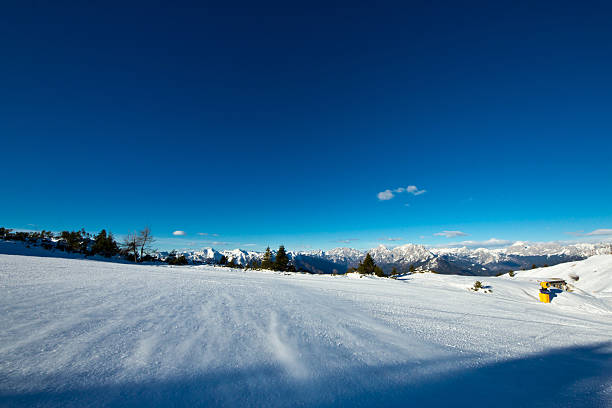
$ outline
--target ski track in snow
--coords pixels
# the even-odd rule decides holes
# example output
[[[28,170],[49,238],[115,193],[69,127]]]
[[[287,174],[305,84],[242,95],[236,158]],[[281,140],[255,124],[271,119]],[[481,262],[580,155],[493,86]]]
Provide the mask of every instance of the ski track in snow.
[[[561,294],[548,305],[537,302],[537,272],[518,273],[518,278],[479,278],[494,289],[492,294],[468,291],[476,278],[420,274],[397,280],[350,276],[325,276],[234,270],[204,266],[192,267],[145,266],[82,260],[0,255],[0,406],[340,406],[468,406],[483,398],[495,406],[612,406],[612,297],[609,292],[579,291]],[[612,286],[612,256],[598,256],[574,264],[583,269],[606,270]],[[582,273],[579,283],[588,286],[588,274]],[[598,282],[607,282],[599,271]]]

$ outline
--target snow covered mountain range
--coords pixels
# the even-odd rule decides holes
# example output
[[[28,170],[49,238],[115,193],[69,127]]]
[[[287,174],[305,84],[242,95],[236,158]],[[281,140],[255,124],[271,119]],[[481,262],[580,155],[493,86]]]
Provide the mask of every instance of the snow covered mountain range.
[[[444,274],[490,276],[514,270],[529,269],[534,265],[538,266],[551,265],[584,259],[592,255],[612,253],[611,243],[592,244],[588,243],[569,244],[516,242],[509,246],[495,249],[483,248],[471,249],[466,247],[456,248],[428,248],[422,245],[408,244],[391,248],[381,245],[366,251],[349,248],[337,248],[327,251],[319,250],[313,251],[287,252],[298,269],[302,269],[315,273],[343,273],[350,267],[356,267],[368,252],[379,266],[388,274],[394,267],[400,272],[407,272],[412,264],[417,270],[429,270]],[[210,247],[199,251],[182,252],[191,263],[215,263],[220,261],[222,256],[239,265],[246,265],[255,260],[261,261],[263,253],[238,249],[230,250],[216,250]]]

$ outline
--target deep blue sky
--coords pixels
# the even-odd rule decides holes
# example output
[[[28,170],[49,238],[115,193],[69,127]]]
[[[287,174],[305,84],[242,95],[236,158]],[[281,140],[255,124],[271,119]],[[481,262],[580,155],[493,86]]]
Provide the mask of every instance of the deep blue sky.
[[[37,229],[109,228],[119,235],[149,224],[162,247],[259,247],[284,243],[289,248],[369,247],[382,242],[393,245],[409,242],[439,245],[464,240],[550,240],[573,239],[567,232],[612,228],[612,7],[609,2],[424,2],[334,3],[255,2],[235,3],[123,2],[98,4],[18,1],[3,4],[0,16],[0,130],[2,159],[0,226]],[[424,194],[398,193],[390,200],[378,200],[377,193],[413,185]],[[456,237],[433,235],[442,231],[460,231],[469,235]],[[185,231],[185,236],[173,237],[174,230]]]

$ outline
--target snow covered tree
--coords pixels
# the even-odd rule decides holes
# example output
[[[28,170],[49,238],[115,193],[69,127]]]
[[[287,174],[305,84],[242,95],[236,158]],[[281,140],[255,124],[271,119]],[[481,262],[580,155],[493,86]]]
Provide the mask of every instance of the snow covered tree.
[[[283,245],[280,245],[277,253],[275,261],[273,267],[274,270],[281,271],[286,271],[288,270],[289,260],[284,247]]]
[[[261,268],[264,269],[272,269],[274,265],[273,264],[271,258],[271,252],[269,246],[268,246],[263,256],[263,258],[261,264]]]

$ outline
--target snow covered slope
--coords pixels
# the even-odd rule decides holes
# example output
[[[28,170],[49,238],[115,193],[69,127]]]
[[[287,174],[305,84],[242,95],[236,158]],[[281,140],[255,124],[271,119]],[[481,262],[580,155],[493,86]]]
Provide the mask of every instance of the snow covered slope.
[[[395,280],[369,277],[292,274],[198,266],[177,267],[132,265],[82,260],[0,255],[0,407],[51,406],[55,407],[218,406],[381,406],[541,406],[612,407],[612,319],[610,291],[612,256],[600,256],[576,263],[481,280],[493,293],[468,291],[475,278],[422,273]],[[536,301],[538,276],[563,277],[575,272],[580,276],[573,293],[561,293],[548,305]]]
[[[561,278],[571,285],[572,290],[576,292],[604,298],[612,301],[612,271],[610,264],[611,255],[597,255],[589,258],[583,261],[567,263],[550,267],[517,272],[514,279],[531,281],[544,280],[552,278]]]

